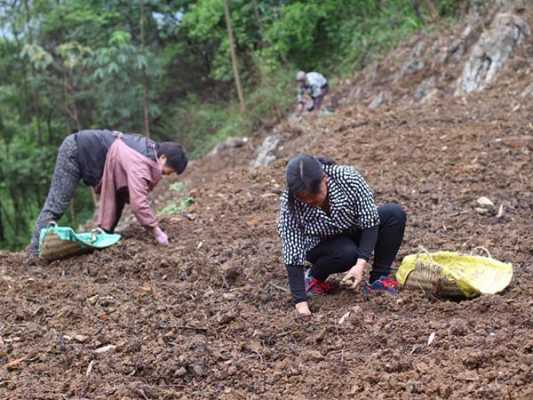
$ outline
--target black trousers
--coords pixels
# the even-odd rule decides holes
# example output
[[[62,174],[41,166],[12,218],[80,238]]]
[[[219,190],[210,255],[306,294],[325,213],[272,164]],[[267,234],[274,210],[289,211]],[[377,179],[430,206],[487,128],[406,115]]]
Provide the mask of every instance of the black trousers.
[[[397,204],[386,204],[378,208],[380,222],[374,254],[373,266],[370,275],[370,283],[383,276],[387,276],[390,272],[392,264],[397,254],[403,239],[406,220],[406,215],[403,209]],[[325,240],[307,253],[307,260],[312,263],[311,275],[318,280],[325,281],[330,274],[345,272],[355,265],[359,257],[358,246],[360,235],[360,231],[350,235],[340,235]]]

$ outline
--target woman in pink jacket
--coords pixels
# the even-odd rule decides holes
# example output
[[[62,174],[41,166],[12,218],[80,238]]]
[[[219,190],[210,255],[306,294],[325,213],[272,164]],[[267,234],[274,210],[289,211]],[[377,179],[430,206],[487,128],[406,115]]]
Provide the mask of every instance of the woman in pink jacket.
[[[174,173],[181,174],[186,168],[188,160],[182,145],[172,142],[157,143],[143,136],[104,130],[85,130],[67,136],[59,149],[55,168],[48,196],[37,220],[29,250],[32,255],[38,255],[39,231],[53,221],[58,221],[64,213],[74,195],[77,185],[81,179],[89,186],[94,187],[96,192],[101,194],[98,215],[98,226],[108,232],[113,232],[120,218],[125,204],[129,203],[133,212],[139,223],[152,232],[158,243],[162,245],[168,245],[168,237],[159,226],[155,214],[150,206],[148,195],[158,183],[162,176]]]

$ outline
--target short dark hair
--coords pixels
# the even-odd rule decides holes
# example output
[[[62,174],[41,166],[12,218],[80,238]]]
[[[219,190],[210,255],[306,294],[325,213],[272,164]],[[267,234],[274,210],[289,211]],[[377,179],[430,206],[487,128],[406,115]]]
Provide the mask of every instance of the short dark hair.
[[[182,145],[174,142],[162,142],[158,144],[157,151],[159,155],[163,155],[166,156],[166,165],[173,169],[177,174],[181,174],[185,170],[188,163],[188,159],[185,150]]]
[[[296,194],[302,192],[311,194],[315,194],[319,191],[322,178],[324,174],[321,164],[316,158],[305,154],[299,154],[288,162],[286,174],[288,191],[292,194]]]
[[[315,194],[319,192],[322,179],[325,174],[323,169],[323,165],[332,165],[336,163],[331,159],[326,157],[315,157],[305,154],[299,154],[291,159],[288,163],[286,173],[287,187],[289,208],[292,210],[294,206],[295,194],[302,193]]]

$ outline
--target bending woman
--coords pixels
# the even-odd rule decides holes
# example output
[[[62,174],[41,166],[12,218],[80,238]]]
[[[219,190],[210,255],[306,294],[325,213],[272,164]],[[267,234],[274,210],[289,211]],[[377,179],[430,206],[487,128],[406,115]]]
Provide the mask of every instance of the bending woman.
[[[391,204],[376,207],[371,190],[357,170],[349,166],[338,166],[332,161],[301,154],[291,159],[287,167],[287,189],[282,193],[278,228],[282,244],[283,259],[288,271],[289,284],[297,312],[304,315],[311,315],[307,301],[309,295],[327,294],[334,287],[326,281],[329,275],[348,271],[343,280],[353,280],[352,288],[357,286],[363,281],[363,275],[369,264],[370,256],[375,253],[367,287],[371,291],[396,291],[397,282],[389,278],[391,267],[403,239],[406,217],[405,213],[399,205]],[[304,264],[311,264],[311,268],[304,272]]]
[[[157,143],[140,135],[128,134],[106,130],[84,130],[67,136],[59,149],[53,177],[47,198],[37,220],[30,246],[28,248],[30,255],[37,256],[39,252],[39,243],[40,231],[48,225],[50,221],[58,221],[66,210],[75,193],[76,187],[81,180],[100,194],[100,205],[98,209],[98,226],[108,232],[113,232],[121,216],[126,203],[130,204],[134,215],[145,228],[151,230],[158,243],[162,245],[168,245],[168,235],[160,228],[155,214],[150,205],[148,196],[164,175],[181,174],[186,168],[188,161],[185,151],[181,145],[171,142]]]

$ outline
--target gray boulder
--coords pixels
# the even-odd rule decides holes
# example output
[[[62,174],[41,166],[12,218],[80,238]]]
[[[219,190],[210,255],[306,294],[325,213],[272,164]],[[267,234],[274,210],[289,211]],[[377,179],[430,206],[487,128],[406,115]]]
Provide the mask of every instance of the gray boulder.
[[[384,92],[380,92],[371,102],[368,107],[370,108],[368,109],[374,110],[378,108],[384,104],[385,103],[386,95]]]
[[[277,148],[281,141],[281,137],[278,135],[268,135],[264,140],[261,146],[257,150],[256,154],[256,158],[250,164],[252,168],[258,168],[256,167],[266,166],[275,161],[277,157],[276,152]]]
[[[414,96],[416,101],[422,102],[424,103],[430,101],[437,93],[436,84],[436,80],[433,76],[426,79],[420,83],[415,92]]]
[[[398,80],[403,79],[406,75],[410,75],[415,73],[425,68],[425,64],[422,57],[424,52],[426,48],[426,42],[420,41],[413,47],[409,55],[407,60],[401,67],[399,73],[395,78]]]
[[[459,78],[455,95],[463,95],[468,93],[485,89],[490,83],[494,81],[499,72],[503,69],[506,63],[516,48],[524,42],[530,33],[529,27],[526,21],[518,16],[510,13],[499,13],[494,19],[489,29],[482,34],[472,50],[469,58],[464,67],[462,76]]]

